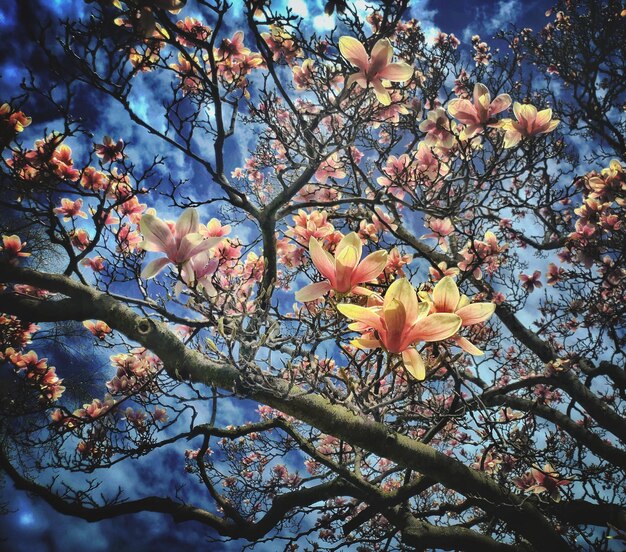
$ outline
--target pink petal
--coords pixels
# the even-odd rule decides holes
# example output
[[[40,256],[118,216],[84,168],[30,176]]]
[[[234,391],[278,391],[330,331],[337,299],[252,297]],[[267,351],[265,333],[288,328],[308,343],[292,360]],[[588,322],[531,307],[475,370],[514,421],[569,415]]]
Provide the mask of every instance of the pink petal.
[[[419,352],[414,348],[409,348],[402,352],[402,356],[404,367],[413,377],[419,381],[423,381],[426,377],[426,368],[423,360]]]
[[[482,303],[474,303],[461,308],[456,311],[456,314],[461,317],[463,326],[467,326],[483,322],[491,317],[495,310],[496,306],[494,303],[480,302]]]
[[[489,108],[489,115],[490,117],[502,112],[510,107],[512,103],[511,97],[507,94],[501,94],[496,97],[491,104]]]
[[[161,257],[150,262],[142,271],[140,277],[144,279],[150,279],[154,277],[162,271],[165,266],[171,262],[167,257]]]
[[[375,94],[378,100],[382,105],[387,106],[391,104],[391,97],[389,93],[382,83],[380,79],[373,79],[370,84],[373,86]]]
[[[175,229],[176,235],[179,239],[188,234],[197,232],[199,224],[197,211],[193,208],[186,208],[183,212],[176,223]]]
[[[343,57],[351,63],[363,71],[366,71],[369,65],[369,57],[362,43],[353,37],[344,36],[339,39],[339,49]]]
[[[411,330],[405,340],[408,344],[418,340],[427,342],[440,341],[447,339],[456,333],[461,325],[461,318],[455,314],[443,313],[435,313],[424,318],[417,323]]]
[[[150,214],[145,214],[140,221],[140,228],[144,237],[144,241],[141,246],[145,251],[163,252],[169,255],[175,251],[175,240],[169,227],[165,222]]]
[[[386,266],[388,255],[386,251],[377,251],[365,257],[359,264],[353,272],[351,281],[352,287],[361,283],[368,282],[380,275]]]
[[[485,353],[479,349],[467,339],[461,336],[455,336],[453,339],[456,345],[460,347],[466,352],[472,355],[477,356],[481,356]]]
[[[475,124],[480,122],[476,109],[470,101],[463,99],[454,99],[449,102],[448,107],[448,112],[454,117],[464,124]]]
[[[318,241],[314,238],[310,238],[309,245],[309,251],[312,260],[319,273],[330,281],[331,285],[335,283],[335,260],[329,253],[324,250]]]
[[[370,67],[368,72],[371,77],[377,76],[390,64],[393,54],[393,49],[388,39],[382,39],[377,41],[372,50],[370,63]]]
[[[318,299],[330,291],[331,287],[329,281],[323,281],[308,285],[302,288],[295,293],[295,297],[296,301],[306,303]]]
[[[433,291],[433,300],[438,312],[443,313],[453,313],[458,305],[460,298],[460,294],[457,285],[450,276],[444,276],[436,285]]]
[[[378,77],[385,79],[396,82],[404,82],[409,80],[413,76],[414,70],[411,66],[405,63],[391,63],[379,73]]]

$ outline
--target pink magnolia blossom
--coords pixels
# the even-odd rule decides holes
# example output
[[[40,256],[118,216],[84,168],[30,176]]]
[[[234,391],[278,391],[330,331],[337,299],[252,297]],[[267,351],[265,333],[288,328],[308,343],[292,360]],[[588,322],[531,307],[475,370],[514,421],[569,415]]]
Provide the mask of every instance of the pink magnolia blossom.
[[[296,300],[302,302],[312,301],[319,298],[332,289],[338,293],[354,293],[364,295],[370,295],[370,291],[360,286],[360,284],[373,280],[383,271],[387,263],[387,252],[382,250],[369,254],[365,259],[361,260],[362,252],[362,241],[356,233],[352,232],[342,238],[336,248],[334,256],[325,251],[320,243],[314,238],[310,238],[309,249],[313,263],[326,280],[308,285],[296,292]]]
[[[446,115],[445,110],[441,106],[429,111],[425,120],[420,123],[419,130],[427,134],[423,141],[429,146],[448,149],[453,147],[455,143],[455,139],[450,121]]]
[[[346,177],[346,172],[343,164],[340,160],[338,154],[335,152],[322,162],[315,173],[315,177],[320,184],[325,184],[329,178],[342,179]]]
[[[495,115],[505,110],[511,105],[512,101],[511,97],[507,94],[498,95],[492,102],[490,93],[486,86],[481,83],[476,83],[473,92],[473,102],[467,99],[454,99],[449,102],[448,107],[448,112],[466,126],[464,130],[464,138],[470,138],[482,131],[485,125],[490,122]]]
[[[432,231],[431,233],[423,235],[420,239],[426,239],[433,238],[438,240],[438,244],[442,251],[447,252],[448,248],[446,237],[450,235],[454,230],[454,226],[449,218],[442,219],[432,218],[427,223]]]
[[[61,201],[61,207],[55,208],[53,213],[60,215],[64,215],[63,221],[68,221],[75,217],[87,218],[87,214],[81,210],[83,204],[83,200],[79,198],[74,201],[70,199],[64,198]]]
[[[84,258],[81,262],[82,265],[88,267],[92,270],[96,272],[100,272],[100,271],[104,270],[104,263],[105,259],[101,256],[98,256],[91,258]]]
[[[371,56],[368,55],[363,44],[353,37],[344,36],[339,39],[339,49],[343,57],[347,59],[353,66],[357,67],[359,71],[349,76],[345,86],[349,89],[353,82],[365,90],[371,84],[379,102],[384,105],[390,105],[391,97],[383,80],[398,82],[405,82],[412,78],[414,68],[404,62],[390,63],[393,56],[393,48],[388,39],[378,40],[372,49]]]
[[[465,327],[481,323],[489,319],[494,313],[496,305],[490,302],[482,302],[470,303],[468,297],[460,294],[457,285],[451,276],[444,276],[436,285],[433,290],[432,296],[421,294],[430,305],[430,312],[435,313],[453,313],[461,318],[461,326]],[[463,336],[455,336],[453,339],[457,345],[467,352],[473,355],[481,355],[484,353]]]
[[[529,293],[533,292],[537,287],[537,289],[542,287],[541,279],[541,273],[538,269],[531,275],[521,274],[520,279],[522,283],[522,287]]]
[[[553,500],[557,502],[560,501],[560,496],[559,487],[564,486],[571,485],[572,481],[565,479],[561,479],[558,473],[552,468],[551,464],[547,463],[542,469],[534,466],[531,470],[531,474],[535,484],[528,487],[526,490],[535,494],[548,493]]]
[[[104,137],[102,144],[95,144],[95,151],[97,156],[102,159],[102,163],[109,163],[115,161],[123,160],[124,154],[123,156],[124,143],[122,139],[120,139],[116,142],[108,135]]]
[[[425,364],[420,354],[413,345],[420,341],[427,342],[442,341],[454,335],[462,325],[462,320],[457,314],[447,313],[429,314],[429,303],[418,302],[416,291],[405,277],[393,282],[385,294],[382,306],[368,308],[350,304],[337,304],[338,311],[357,323],[348,325],[351,330],[362,332],[362,337],[352,341],[353,345],[360,348],[369,349],[382,347],[390,353],[401,354],[405,369],[418,380],[423,380],[426,376]]]
[[[20,257],[27,257],[31,255],[31,253],[28,253],[22,250],[26,245],[27,242],[22,242],[18,235],[13,235],[3,235],[2,240],[3,244],[0,250],[4,252],[9,258],[14,259]]]
[[[552,110],[549,108],[539,111],[535,106],[528,104],[522,104],[515,102],[513,106],[513,111],[517,120],[509,119],[504,119],[490,125],[495,128],[500,128],[505,131],[504,142],[504,148],[511,148],[517,145],[522,139],[551,132],[557,127],[560,122],[559,120],[552,119]]]
[[[83,322],[83,326],[87,329],[96,337],[101,340],[104,340],[107,334],[111,333],[111,328],[103,321],[99,320],[94,322],[89,320]]]
[[[182,268],[185,263],[195,256],[208,250],[217,245],[223,239],[219,237],[204,239],[199,232],[199,224],[197,210],[188,207],[181,215],[173,227],[150,213],[141,217],[140,228],[145,240],[138,245],[146,251],[165,253],[166,257],[161,257],[150,262],[142,271],[142,277],[146,279],[155,277],[167,264],[172,263]]]

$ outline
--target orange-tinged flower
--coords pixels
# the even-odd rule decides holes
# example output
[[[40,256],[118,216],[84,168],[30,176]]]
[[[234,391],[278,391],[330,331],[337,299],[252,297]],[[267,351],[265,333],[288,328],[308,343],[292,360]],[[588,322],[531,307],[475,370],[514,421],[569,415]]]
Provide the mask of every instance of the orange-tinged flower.
[[[75,217],[87,218],[87,214],[81,210],[83,204],[83,200],[79,198],[74,201],[70,199],[64,198],[61,201],[61,207],[54,208],[54,213],[60,215],[64,215],[63,220],[66,222],[70,220]]]
[[[460,317],[462,326],[468,326],[480,323],[489,319],[495,311],[496,306],[494,303],[484,302],[470,303],[468,297],[460,294],[458,287],[454,280],[451,276],[444,276],[436,285],[433,290],[432,297],[426,294],[420,295],[428,303],[430,303],[430,311],[434,313],[453,313]],[[467,352],[473,355],[482,355],[484,353],[463,336],[455,336],[453,339],[457,345]]]
[[[353,37],[344,36],[339,39],[339,49],[343,57],[347,59],[353,66],[357,67],[359,71],[349,76],[346,82],[346,89],[356,82],[364,90],[371,84],[380,103],[388,106],[391,102],[391,97],[382,79],[397,82],[406,82],[413,76],[414,68],[404,62],[390,63],[393,56],[393,48],[388,39],[378,40],[372,49],[371,56],[368,55],[362,43]]]
[[[353,345],[365,349],[382,347],[390,353],[401,354],[405,369],[419,380],[425,379],[426,371],[424,361],[413,345],[420,341],[427,342],[442,341],[454,335],[461,326],[462,320],[457,314],[447,313],[429,314],[429,304],[418,302],[416,291],[405,277],[393,282],[385,294],[382,306],[368,308],[350,304],[337,304],[338,311],[357,323],[349,325],[350,329],[364,333],[361,338],[353,340]]]
[[[27,242],[22,242],[18,235],[13,235],[3,235],[2,238],[3,244],[1,248],[0,246],[0,251],[4,251],[10,258],[23,257],[27,257],[32,254],[22,251]]]
[[[111,333],[111,328],[104,321],[98,320],[94,322],[89,320],[83,322],[83,326],[87,329],[96,337],[101,340],[104,340],[107,334]]]
[[[516,146],[522,139],[537,135],[548,133],[554,130],[561,121],[552,119],[552,110],[548,108],[538,112],[536,107],[530,104],[522,104],[515,102],[513,106],[513,111],[517,120],[505,119],[489,125],[495,128],[501,128],[505,130],[504,147],[509,148]]]
[[[326,280],[306,286],[298,291],[295,295],[296,300],[302,302],[312,301],[319,298],[332,289],[338,293],[354,293],[368,296],[372,292],[358,285],[372,280],[381,274],[387,263],[387,252],[382,250],[369,254],[365,259],[361,260],[362,252],[362,243],[357,233],[353,232],[342,238],[336,248],[334,256],[323,249],[321,245],[315,238],[311,238],[309,244],[309,250],[313,263]]]
[[[473,102],[466,99],[454,99],[449,102],[448,107],[448,112],[466,126],[464,130],[464,138],[471,138],[482,130],[483,126],[489,122],[497,114],[507,109],[511,105],[512,101],[511,97],[507,94],[498,95],[492,102],[490,93],[486,86],[481,83],[476,83],[473,92]]]

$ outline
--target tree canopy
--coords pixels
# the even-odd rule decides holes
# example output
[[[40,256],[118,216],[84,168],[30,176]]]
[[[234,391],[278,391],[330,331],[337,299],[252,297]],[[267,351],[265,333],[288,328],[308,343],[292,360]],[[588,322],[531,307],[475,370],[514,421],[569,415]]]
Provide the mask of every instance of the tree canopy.
[[[326,31],[294,8],[278,8],[272,0],[251,0],[241,7],[222,0],[93,0],[58,24],[42,25],[33,38],[45,60],[0,108],[0,371],[0,466],[7,479],[68,515],[95,521],[151,511],[195,526],[213,540],[284,550],[620,550],[626,541],[625,361],[626,249],[626,8],[615,0],[562,1],[546,12],[544,28],[506,28],[491,37],[430,33],[411,15],[409,2],[328,1],[325,17],[335,23]],[[138,483],[121,485],[111,477],[130,463],[168,464],[169,493],[144,469]]]

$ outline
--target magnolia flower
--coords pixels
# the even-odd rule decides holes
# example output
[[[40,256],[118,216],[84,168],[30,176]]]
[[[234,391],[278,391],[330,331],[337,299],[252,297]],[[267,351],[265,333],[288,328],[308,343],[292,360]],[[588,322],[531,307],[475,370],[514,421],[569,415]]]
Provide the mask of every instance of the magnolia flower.
[[[70,220],[75,217],[87,218],[87,214],[81,210],[83,204],[83,200],[79,198],[74,201],[66,198],[61,198],[61,207],[54,208],[54,213],[60,215],[64,215],[63,220],[66,222]]]
[[[539,270],[535,270],[532,275],[520,274],[520,281],[522,282],[522,286],[528,293],[532,293],[536,289],[543,287],[541,281],[541,273]]]
[[[447,313],[429,314],[429,303],[418,303],[416,291],[405,277],[393,282],[385,294],[382,307],[373,307],[367,308],[350,304],[337,304],[338,311],[358,323],[349,325],[350,329],[364,333],[361,338],[353,340],[353,345],[366,349],[383,347],[387,352],[401,354],[405,369],[418,380],[425,380],[426,372],[424,361],[414,345],[417,341],[430,342],[445,340],[455,334],[461,326],[462,320],[457,314]]]
[[[454,146],[455,140],[450,120],[447,117],[443,108],[438,107],[428,112],[426,119],[420,123],[419,130],[426,133],[424,143],[429,146],[449,149]]]
[[[466,126],[464,130],[464,138],[470,138],[482,130],[482,127],[491,120],[493,116],[505,110],[511,105],[512,101],[511,97],[507,94],[498,95],[492,102],[490,93],[486,86],[481,83],[476,83],[473,92],[473,102],[466,99],[455,99],[450,101],[448,105],[448,112]]]
[[[522,138],[526,138],[537,135],[548,133],[554,130],[561,121],[552,119],[552,110],[548,108],[538,112],[535,106],[528,104],[521,104],[516,101],[513,105],[513,111],[517,120],[505,119],[489,125],[495,128],[501,128],[505,130],[504,143],[504,148],[510,148],[516,146]]]
[[[343,57],[347,59],[353,66],[357,67],[359,71],[349,76],[346,85],[347,89],[355,82],[364,90],[371,84],[379,102],[385,105],[391,104],[391,97],[382,79],[397,82],[406,82],[412,77],[414,71],[412,67],[405,62],[391,63],[393,48],[388,39],[378,40],[372,49],[371,58],[367,53],[362,43],[353,37],[344,36],[339,39],[339,49]]]
[[[105,135],[102,144],[95,144],[95,151],[97,156],[102,159],[103,163],[122,160],[124,156],[123,151],[124,147],[124,143],[122,139],[119,139],[116,143],[110,136]]]
[[[104,340],[107,334],[111,333],[111,328],[104,321],[98,320],[94,322],[89,320],[83,322],[83,326],[87,329],[96,337],[101,340]]]
[[[143,270],[141,276],[146,279],[152,278],[158,274],[167,264],[172,263],[185,269],[183,265],[193,257],[210,249],[222,241],[222,237],[205,238],[198,232],[199,224],[197,211],[190,207],[183,212],[173,228],[164,221],[151,214],[146,214],[141,218],[140,228],[145,240],[138,245],[146,251],[166,253],[166,257],[161,257],[150,262]]]
[[[560,496],[559,487],[564,486],[571,485],[571,481],[567,479],[561,479],[560,476],[548,462],[542,469],[535,466],[531,470],[531,474],[535,484],[527,488],[527,491],[537,494],[547,492],[555,502],[559,502],[561,497]]]
[[[468,326],[480,323],[489,319],[495,311],[496,306],[494,303],[484,302],[470,303],[468,297],[460,294],[457,285],[452,277],[445,275],[436,285],[433,290],[432,297],[425,294],[421,296],[430,304],[430,311],[434,313],[453,313],[460,317],[462,326]],[[457,345],[467,352],[473,355],[483,355],[484,353],[464,337],[456,336],[453,339]]]
[[[32,255],[22,250],[26,246],[26,242],[22,242],[19,236],[15,235],[2,235],[2,241],[3,245],[0,247],[0,251],[5,252],[8,257],[12,258],[23,257],[27,257]]]
[[[324,250],[316,239],[311,238],[309,244],[309,250],[313,263],[319,271],[327,280],[311,284],[299,290],[295,295],[296,300],[302,302],[308,302],[319,298],[332,289],[338,293],[354,293],[364,295],[368,295],[372,292],[358,285],[372,280],[381,274],[387,263],[387,252],[381,250],[370,254],[361,261],[362,251],[362,243],[357,233],[353,232],[342,238],[336,248],[334,256]]]

